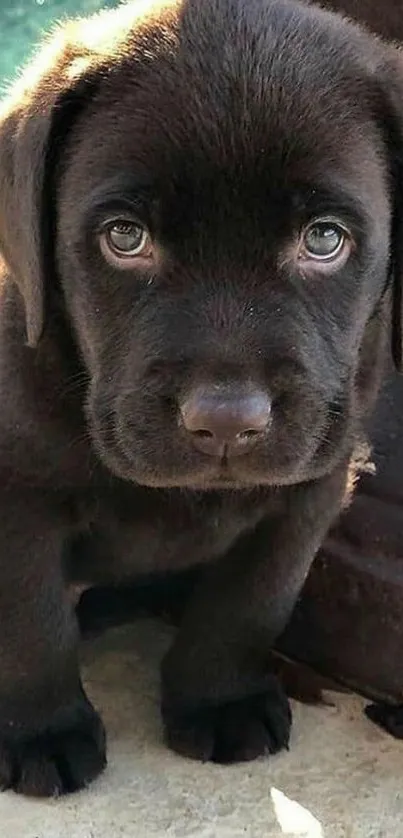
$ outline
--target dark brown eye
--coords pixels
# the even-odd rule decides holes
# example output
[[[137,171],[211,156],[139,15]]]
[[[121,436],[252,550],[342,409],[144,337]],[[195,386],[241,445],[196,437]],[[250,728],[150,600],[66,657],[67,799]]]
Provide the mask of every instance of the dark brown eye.
[[[109,225],[104,232],[104,234],[110,247],[117,255],[126,256],[137,256],[142,253],[148,242],[148,231],[141,225],[133,222],[122,220],[117,220]]]
[[[119,268],[126,268],[135,267],[150,261],[153,257],[153,247],[150,235],[146,227],[137,221],[123,218],[115,218],[104,225],[101,231],[99,240],[102,253],[108,261]]]
[[[302,243],[301,257],[306,259],[308,258],[320,261],[331,261],[340,255],[349,239],[347,231],[337,223],[330,220],[320,220],[313,223],[306,228],[303,234]]]

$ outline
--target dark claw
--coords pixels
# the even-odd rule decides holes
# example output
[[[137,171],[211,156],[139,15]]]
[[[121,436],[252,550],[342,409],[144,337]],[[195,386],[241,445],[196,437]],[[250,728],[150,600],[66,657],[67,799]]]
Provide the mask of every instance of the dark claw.
[[[288,749],[292,718],[288,700],[277,681],[273,680],[272,686],[260,694],[232,701],[216,706],[205,707],[187,712],[173,707],[163,709],[166,741],[172,749],[187,757],[204,761],[227,763],[249,761],[265,754],[274,754],[284,748]]]
[[[365,713],[369,719],[380,727],[388,732],[396,738],[403,739],[403,705],[389,705],[385,703],[369,704],[365,709]]]

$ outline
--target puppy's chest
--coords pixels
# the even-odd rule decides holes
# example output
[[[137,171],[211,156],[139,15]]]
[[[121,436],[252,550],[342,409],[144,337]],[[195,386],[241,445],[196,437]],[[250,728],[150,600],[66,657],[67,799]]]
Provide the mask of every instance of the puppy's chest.
[[[87,524],[74,544],[70,575],[76,581],[96,584],[135,578],[140,575],[182,570],[193,565],[211,561],[227,553],[240,536],[255,526],[264,515],[268,506],[267,498],[211,498],[197,501],[178,496],[178,498],[145,492],[98,499],[90,514]]]

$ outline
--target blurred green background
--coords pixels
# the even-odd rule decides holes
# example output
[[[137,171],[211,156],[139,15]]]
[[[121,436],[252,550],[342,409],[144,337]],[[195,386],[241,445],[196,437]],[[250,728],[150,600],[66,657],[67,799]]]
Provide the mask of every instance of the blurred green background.
[[[16,72],[26,61],[39,41],[44,31],[48,31],[53,22],[69,16],[89,14],[103,8],[118,6],[118,0],[0,0],[0,93],[4,92],[5,87],[15,76]]]

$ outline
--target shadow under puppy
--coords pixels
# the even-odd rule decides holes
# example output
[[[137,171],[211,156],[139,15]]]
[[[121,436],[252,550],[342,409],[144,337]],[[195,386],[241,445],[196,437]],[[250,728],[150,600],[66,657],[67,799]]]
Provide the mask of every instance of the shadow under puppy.
[[[77,629],[69,589],[202,567],[201,581],[188,604],[178,636],[162,665],[162,711],[167,743],[186,756],[222,762],[250,759],[288,746],[291,718],[288,702],[268,665],[271,644],[285,626],[315,554],[343,504],[364,416],[375,398],[390,321],[396,362],[401,363],[399,227],[400,223],[403,68],[401,55],[338,17],[291,0],[174,0],[164,3],[137,3],[91,20],[67,24],[56,33],[5,101],[0,118],[0,239],[2,258],[0,337],[1,416],[0,421],[0,784],[25,794],[45,795],[72,791],[88,783],[106,764],[103,726],[81,687],[77,651]]]

